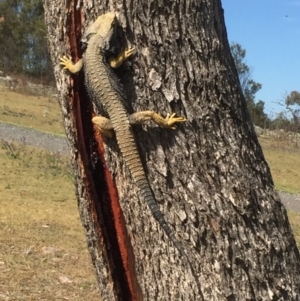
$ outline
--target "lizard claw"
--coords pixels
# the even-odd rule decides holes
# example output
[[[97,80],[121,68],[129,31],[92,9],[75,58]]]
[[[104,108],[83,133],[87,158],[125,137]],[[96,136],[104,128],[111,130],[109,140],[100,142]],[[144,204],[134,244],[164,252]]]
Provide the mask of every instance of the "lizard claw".
[[[64,56],[59,59],[60,61],[60,63],[59,64],[64,67],[62,68],[65,70],[70,70],[73,65],[72,61],[70,60],[72,59],[66,56]]]
[[[176,129],[176,128],[175,124],[179,122],[184,122],[187,120],[183,117],[176,117],[176,113],[172,113],[171,115],[168,113],[165,119],[166,122],[168,127],[172,129]]]
[[[71,58],[67,56],[64,56],[59,59],[60,60],[59,64],[63,67],[64,70],[68,70],[70,72],[74,74],[78,72],[82,69],[83,64],[83,60],[82,59],[78,60],[76,64],[73,64]]]
[[[132,48],[125,50],[124,55],[125,59],[126,59],[134,53],[136,49],[134,46],[133,48]]]
[[[121,51],[121,53],[116,57],[110,57],[108,61],[110,66],[115,69],[115,68],[119,68],[123,63],[126,60],[135,52],[135,48],[134,47],[129,49]]]

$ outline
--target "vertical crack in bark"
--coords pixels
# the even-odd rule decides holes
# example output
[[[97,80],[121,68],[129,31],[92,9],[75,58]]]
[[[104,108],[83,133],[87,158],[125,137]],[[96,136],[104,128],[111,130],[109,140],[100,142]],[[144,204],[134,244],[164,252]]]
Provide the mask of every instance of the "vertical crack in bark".
[[[104,151],[103,142],[100,136],[97,136],[97,146],[94,150],[95,140],[91,121],[92,117],[92,109],[91,104],[88,100],[87,92],[84,88],[84,84],[83,74],[73,75],[73,90],[69,99],[71,103],[70,106],[73,110],[73,117],[77,135],[77,147],[79,154],[76,159],[78,167],[81,169],[81,174],[85,175],[82,180],[88,196],[88,214],[90,214],[94,224],[89,226],[95,227],[93,233],[96,233],[98,241],[94,242],[88,241],[91,254],[95,256],[95,250],[90,249],[94,247],[101,251],[105,247],[104,255],[108,261],[111,277],[114,284],[118,300],[128,300],[137,301],[142,300],[142,293],[136,277],[133,252],[127,232],[124,217],[120,206],[116,189],[109,170],[105,165],[104,158]],[[78,58],[80,52],[79,39],[81,35],[81,29],[82,17],[80,10],[69,8],[73,13],[69,15],[68,28],[67,34],[69,38],[71,51],[74,57]],[[94,152],[98,153],[95,162],[91,162]],[[83,213],[80,212],[82,220],[84,218]]]
[[[126,226],[125,219],[118,199],[118,195],[116,187],[110,172],[108,168],[105,164],[104,153],[105,152],[102,138],[99,134],[96,136],[98,152],[100,155],[103,166],[105,177],[106,191],[110,199],[109,203],[111,207],[111,212],[113,217],[115,232],[116,232],[115,236],[118,240],[119,250],[121,257],[122,264],[125,271],[126,277],[131,295],[131,300],[143,300],[142,296],[142,292],[137,280],[135,269],[135,264],[133,251],[127,231]]]

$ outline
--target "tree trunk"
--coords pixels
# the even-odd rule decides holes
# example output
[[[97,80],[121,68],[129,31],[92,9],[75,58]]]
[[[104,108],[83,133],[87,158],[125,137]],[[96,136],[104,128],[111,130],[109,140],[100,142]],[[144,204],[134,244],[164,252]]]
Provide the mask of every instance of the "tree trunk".
[[[220,0],[155,1],[151,0],[114,1],[84,0],[80,9],[76,10],[74,1],[53,1],[44,1],[50,51],[53,62],[61,106],[75,171],[77,199],[83,225],[86,231],[88,245],[98,278],[101,300],[299,300],[300,282],[299,253],[283,206],[278,196],[247,110],[229,48]],[[103,141],[92,125],[93,109],[84,86],[82,73],[73,76],[62,70],[58,63],[61,55],[71,54],[74,62],[81,56],[79,40],[86,27],[101,14],[112,10],[116,11],[129,45],[136,47],[137,53],[131,60],[131,65],[116,71],[126,89],[129,111],[152,110],[165,114],[175,112],[188,120],[174,131],[150,125],[134,127],[139,151],[152,189],[166,219],[193,262],[200,288],[173,245],[154,219],[144,201],[138,193],[114,139]]]

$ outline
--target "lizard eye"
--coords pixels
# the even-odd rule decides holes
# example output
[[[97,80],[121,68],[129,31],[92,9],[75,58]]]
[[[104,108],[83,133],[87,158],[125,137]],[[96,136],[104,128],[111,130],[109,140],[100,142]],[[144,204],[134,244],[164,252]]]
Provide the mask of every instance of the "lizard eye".
[[[83,41],[81,41],[80,44],[81,50],[85,51],[87,47],[88,43]]]

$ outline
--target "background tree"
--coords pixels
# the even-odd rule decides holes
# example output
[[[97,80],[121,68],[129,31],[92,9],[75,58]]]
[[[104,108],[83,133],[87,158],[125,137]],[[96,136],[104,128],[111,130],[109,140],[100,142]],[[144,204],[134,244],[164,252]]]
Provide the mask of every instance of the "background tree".
[[[293,91],[289,94],[285,94],[282,101],[278,102],[278,104],[285,108],[272,120],[271,124],[271,128],[276,129],[284,129],[285,131],[300,132],[300,93],[297,91]]]
[[[293,123],[294,127],[294,131],[299,132],[300,132],[300,93],[297,91],[292,91],[286,98],[285,100],[286,108],[292,116]]]
[[[275,190],[269,169],[254,131],[240,87],[227,38],[222,8],[219,0],[157,1],[153,0],[109,1],[85,0],[82,7],[77,11],[75,1],[44,1],[49,43],[64,121],[73,161],[78,204],[82,222],[85,229],[89,248],[97,275],[102,300],[297,300],[300,292],[300,258],[285,210]],[[129,111],[152,109],[165,114],[172,111],[185,116],[188,121],[173,132],[152,126],[135,127],[135,132],[139,149],[154,193],[167,220],[184,246],[194,265],[200,287],[184,265],[174,246],[159,227],[140,197],[124,163],[113,138],[104,143],[90,121],[94,113],[84,85],[83,74],[71,75],[62,71],[58,63],[61,56],[68,53],[76,62],[81,55],[80,38],[87,25],[101,14],[110,10],[117,10],[120,23],[120,30],[125,36],[129,46],[134,45],[138,53],[131,60],[131,66],[118,70],[117,75],[126,88]]]
[[[2,18],[2,22],[0,22],[0,70],[8,74],[23,74],[27,76],[38,78],[42,78],[49,83],[53,78],[51,62],[47,47],[46,32],[44,20],[44,15],[43,4],[41,0],[0,0],[0,15]]]
[[[235,43],[231,43],[230,50],[235,63],[235,64],[240,82],[241,88],[245,98],[250,115],[254,124],[261,127],[269,127],[270,121],[269,117],[264,112],[264,107],[265,103],[260,99],[257,103],[255,100],[255,95],[263,86],[259,83],[254,81],[251,77],[251,71],[249,67],[245,61],[246,54],[246,50],[242,48],[241,44]]]

